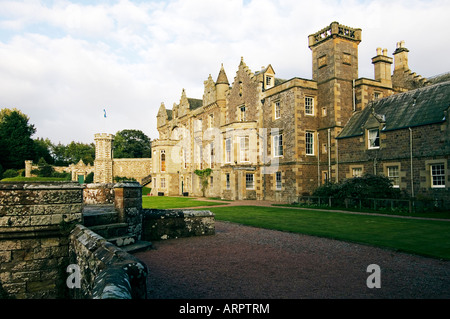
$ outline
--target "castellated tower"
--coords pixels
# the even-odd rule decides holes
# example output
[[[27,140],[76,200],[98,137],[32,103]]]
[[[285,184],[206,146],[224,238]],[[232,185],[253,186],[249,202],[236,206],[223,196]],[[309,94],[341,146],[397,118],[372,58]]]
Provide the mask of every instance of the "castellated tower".
[[[95,150],[94,173],[94,183],[113,183],[113,147],[114,135],[105,133],[99,133],[95,135]]]
[[[332,22],[329,26],[313,34],[308,37],[309,47],[312,51],[312,62],[313,80],[317,82],[319,94],[318,99],[318,105],[322,108],[321,112],[328,115],[322,118],[320,125],[322,128],[339,127],[345,125],[352,114],[353,108],[353,98],[352,94],[353,80],[358,79],[358,46],[361,41],[361,29],[356,29],[341,25],[337,22]]]

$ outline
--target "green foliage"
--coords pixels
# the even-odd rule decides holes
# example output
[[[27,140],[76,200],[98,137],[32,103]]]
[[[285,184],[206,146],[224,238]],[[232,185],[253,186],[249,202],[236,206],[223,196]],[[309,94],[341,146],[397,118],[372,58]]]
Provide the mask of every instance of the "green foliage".
[[[208,179],[212,172],[212,169],[208,168],[202,170],[198,170],[198,169],[194,171],[195,174],[200,177],[202,188],[203,197],[205,197],[206,191],[207,188],[209,184]]]
[[[17,170],[13,169],[7,169],[3,174],[3,178],[13,178],[18,176],[19,174]]]
[[[31,137],[36,131],[34,125],[28,123],[30,118],[17,109],[5,109],[0,110],[0,163],[4,169],[13,169],[23,168],[25,160],[35,158],[35,144]]]
[[[44,158],[41,158],[38,163],[39,171],[38,176],[45,177],[52,177],[53,173],[55,172],[53,167],[46,162]]]
[[[135,130],[125,129],[126,130],[119,131],[115,134],[114,147],[114,158],[151,158],[151,141],[149,137],[139,130]]]
[[[93,183],[94,177],[94,172],[89,172],[91,173],[87,174],[85,181],[85,183],[90,184],[88,183]]]
[[[131,178],[125,177],[116,176],[113,178],[115,182],[127,182],[131,181],[136,182],[136,179],[135,178]]]
[[[391,182],[387,177],[380,175],[365,174],[364,176],[351,178],[335,184],[331,183],[328,183],[318,188],[313,192],[313,196],[333,197],[334,198],[343,200],[350,197],[357,198],[387,198],[394,199],[402,197],[399,189],[393,187]]]

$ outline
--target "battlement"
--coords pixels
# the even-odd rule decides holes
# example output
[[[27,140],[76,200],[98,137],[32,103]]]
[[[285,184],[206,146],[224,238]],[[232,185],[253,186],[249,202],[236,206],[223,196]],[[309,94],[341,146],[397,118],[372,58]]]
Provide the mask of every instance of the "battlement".
[[[113,140],[114,139],[114,135],[113,134],[105,133],[97,133],[94,135],[95,139],[109,139]]]
[[[359,43],[361,40],[361,35],[362,33],[360,28],[353,28],[343,25],[342,25],[337,22],[332,22],[330,25],[313,34],[308,36],[308,40],[310,48],[330,38],[339,37],[355,41]]]

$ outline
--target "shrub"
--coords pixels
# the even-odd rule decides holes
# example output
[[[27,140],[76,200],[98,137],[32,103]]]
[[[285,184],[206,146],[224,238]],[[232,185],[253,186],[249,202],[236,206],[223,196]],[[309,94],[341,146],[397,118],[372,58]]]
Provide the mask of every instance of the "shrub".
[[[7,169],[3,174],[3,178],[10,178],[17,177],[19,174],[17,170],[13,169]]]
[[[87,174],[85,181],[85,183],[93,183],[94,177],[94,172],[89,172],[91,173]]]
[[[359,198],[389,198],[394,199],[402,197],[399,189],[393,187],[391,182],[387,177],[380,175],[365,174],[364,176],[347,179],[339,183],[333,184],[329,183],[316,189],[313,194],[315,196],[331,196],[335,198],[343,200],[350,197]]]

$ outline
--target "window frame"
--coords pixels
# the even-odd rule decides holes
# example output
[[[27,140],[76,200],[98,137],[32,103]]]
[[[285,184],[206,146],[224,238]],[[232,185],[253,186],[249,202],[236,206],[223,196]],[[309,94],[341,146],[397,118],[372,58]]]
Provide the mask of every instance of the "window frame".
[[[445,164],[444,162],[440,162],[438,163],[433,163],[429,164],[430,174],[430,183],[431,188],[445,188],[446,186],[446,181]],[[443,174],[432,174],[435,172],[433,168],[437,166],[443,167],[439,169],[439,173],[443,172],[441,173]],[[439,177],[439,184],[435,184],[435,177]]]
[[[273,150],[274,157],[283,157],[284,153],[283,144],[283,135],[284,134],[280,133],[272,136]],[[280,151],[281,149],[281,153]]]
[[[277,119],[281,118],[281,105],[280,101],[275,101],[274,104],[274,119]]]
[[[225,176],[226,174],[226,189],[229,190],[231,189],[231,180],[230,173],[226,173]]]
[[[254,190],[255,188],[255,186],[254,173],[246,173],[245,178],[246,186],[246,190]],[[249,178],[251,175],[251,185],[249,185],[250,180]]]
[[[387,176],[390,181],[391,179],[392,184],[394,188],[399,188],[400,186],[400,169],[398,165],[390,165],[386,167],[387,172]],[[396,174],[392,175],[391,176],[391,172],[392,168],[394,170]]]
[[[281,190],[282,188],[282,175],[281,171],[277,171],[276,173],[275,171],[275,189],[277,190]]]
[[[160,171],[162,172],[166,172],[166,157],[165,150],[161,150],[160,153]]]
[[[249,151],[250,147],[249,142],[249,136],[242,136],[240,137],[239,138],[239,151],[240,149],[239,156],[239,161],[242,163],[246,163],[250,162]],[[243,142],[241,141],[244,141],[244,145],[242,144]],[[245,142],[246,140],[247,142],[247,143]],[[244,153],[244,157],[243,155]]]
[[[225,139],[225,163],[231,163],[232,161],[232,138],[230,137]]]
[[[368,149],[379,149],[380,147],[380,129],[378,128],[374,128],[370,129],[367,129],[367,135]],[[373,137],[371,133],[376,131],[377,135],[376,136],[374,140]],[[377,142],[378,145],[373,146],[377,140]],[[373,139],[373,143],[372,142]]]
[[[306,131],[305,134],[305,154],[308,156],[314,156],[315,154],[315,149],[314,151],[315,143],[314,138],[315,132],[313,131]],[[310,141],[308,141],[308,135],[310,135]],[[308,149],[310,149],[310,152],[308,152]],[[307,146],[310,145],[309,147]]]
[[[314,111],[315,105],[314,101],[314,97],[309,96],[305,96],[304,101],[304,107],[305,115],[312,116],[314,116]],[[310,104],[306,102],[308,101],[306,100],[310,100],[311,102]],[[309,112],[308,110],[309,107]]]

